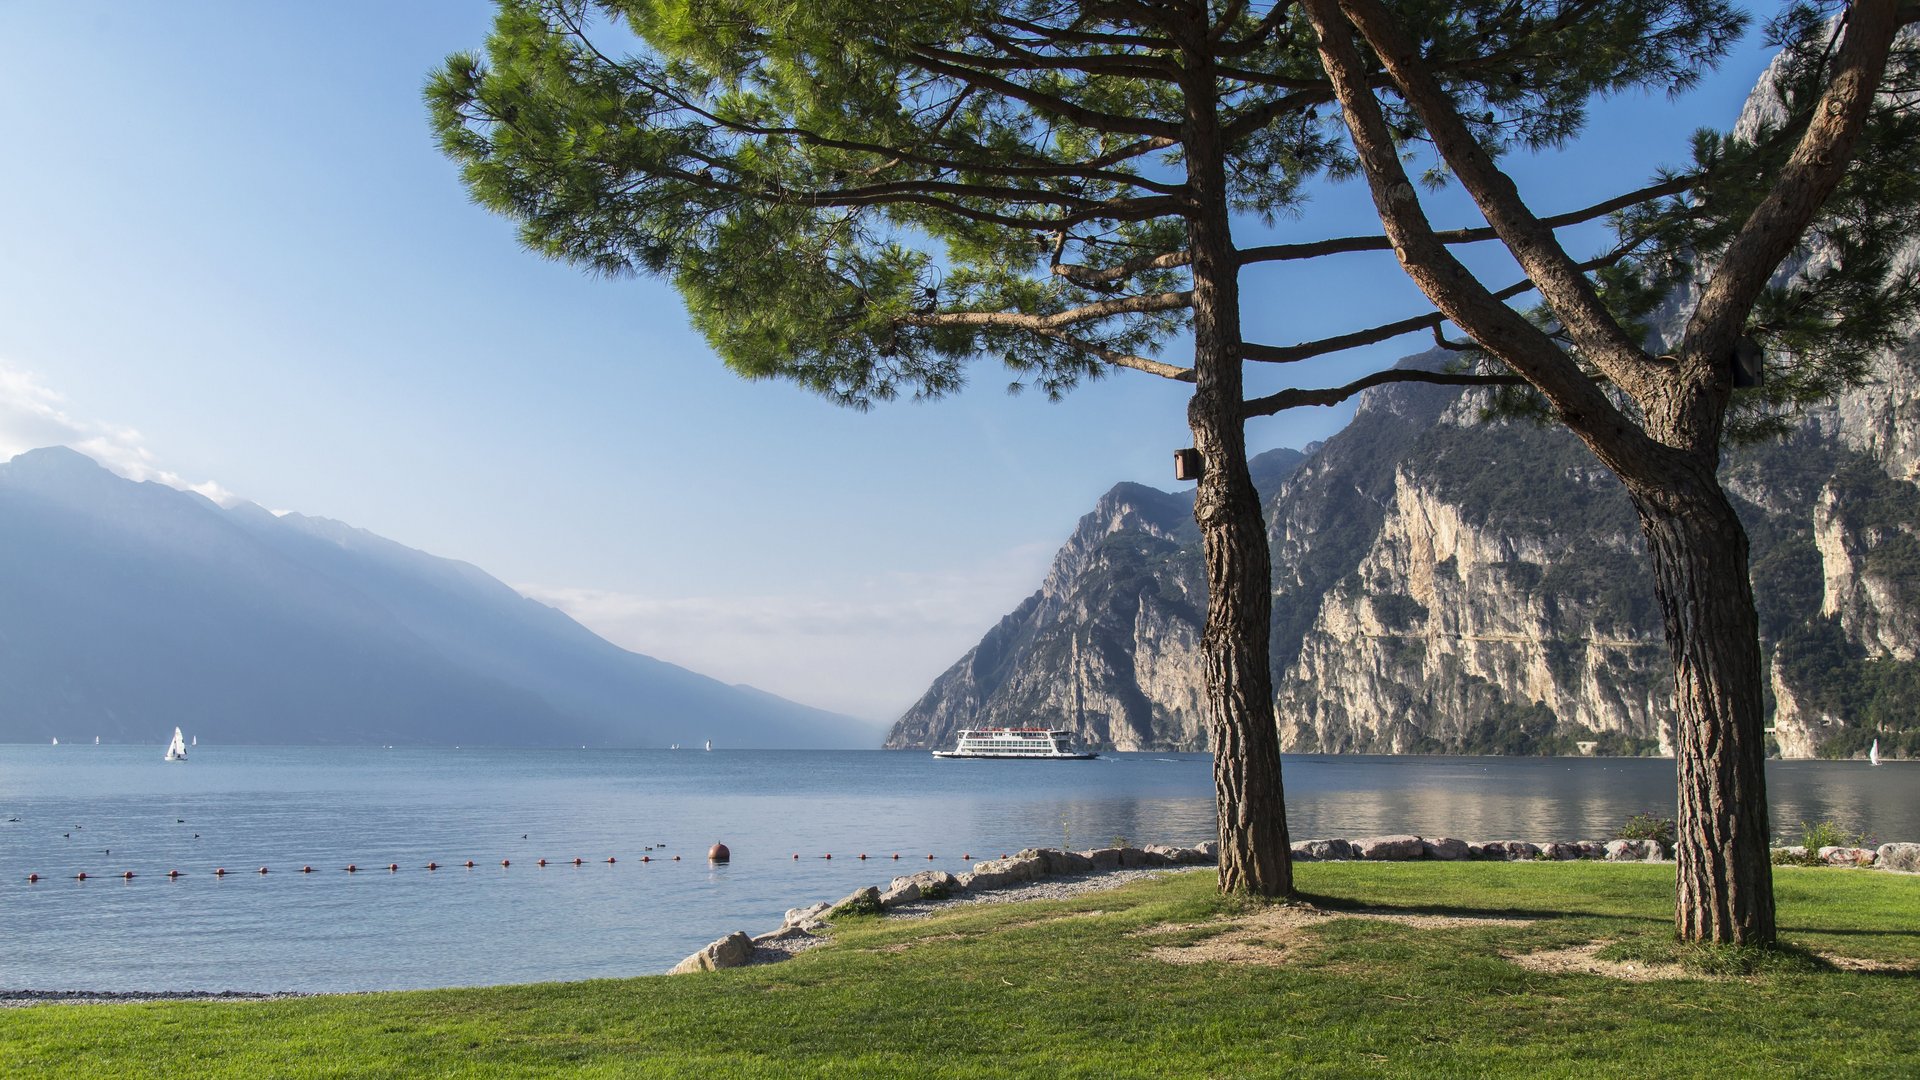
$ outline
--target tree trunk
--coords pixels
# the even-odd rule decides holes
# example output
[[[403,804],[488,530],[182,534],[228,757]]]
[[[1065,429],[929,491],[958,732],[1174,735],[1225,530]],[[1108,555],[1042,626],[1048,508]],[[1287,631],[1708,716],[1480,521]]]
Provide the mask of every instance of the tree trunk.
[[[1674,740],[1678,778],[1676,928],[1681,940],[1766,946],[1775,940],[1767,800],[1765,790],[1761,666],[1746,533],[1707,461],[1662,476],[1658,483],[1629,483],[1648,544],[1676,676]]]
[[[1247,466],[1244,427],[1238,264],[1231,241],[1223,147],[1219,139],[1214,76],[1202,19],[1190,31],[1183,87],[1189,114],[1183,138],[1192,206],[1187,219],[1192,263],[1196,389],[1188,409],[1190,428],[1204,464],[1195,499],[1195,519],[1201,532],[1208,585],[1208,613],[1201,648],[1218,809],[1219,881],[1222,891],[1283,898],[1292,892],[1290,846],[1285,816],[1270,661],[1271,563],[1261,505]]]

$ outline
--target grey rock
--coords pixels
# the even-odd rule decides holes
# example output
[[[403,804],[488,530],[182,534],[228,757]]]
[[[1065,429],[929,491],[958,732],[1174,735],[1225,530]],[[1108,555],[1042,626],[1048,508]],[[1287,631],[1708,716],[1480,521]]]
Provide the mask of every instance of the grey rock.
[[[1583,847],[1578,843],[1552,842],[1541,846],[1541,857],[1559,861],[1577,860],[1583,857]]]
[[[1146,845],[1143,850],[1150,859],[1157,859],[1161,861],[1157,865],[1180,865],[1182,849],[1174,846],[1162,845]],[[1150,861],[1147,865],[1156,865]]]
[[[1451,861],[1469,858],[1469,845],[1463,840],[1443,837],[1424,841],[1425,858]]]
[[[906,878],[896,878],[891,886],[879,894],[878,903],[882,910],[887,910],[897,906],[916,902],[921,899],[921,889],[917,884]]]
[[[1064,875],[1085,873],[1095,869],[1091,858],[1080,853],[1050,849],[1041,849],[1040,854],[1046,864],[1048,875]]]
[[[1607,846],[1605,842],[1588,840],[1577,842],[1581,853],[1581,857],[1587,859],[1605,859],[1607,855]]]
[[[1080,854],[1084,855],[1090,862],[1092,869],[1101,871],[1119,869],[1121,853],[1118,848],[1104,848],[1091,850]]]
[[[1875,866],[1881,869],[1906,872],[1920,872],[1920,843],[1886,843],[1877,848]]]
[[[1645,861],[1650,844],[1645,841],[1630,839],[1615,839],[1606,844],[1606,860],[1611,861]]]
[[[1817,853],[1819,858],[1830,865],[1839,866],[1872,866],[1876,860],[1877,854],[1876,850],[1846,846],[1822,846]]]
[[[830,907],[829,915],[835,916],[844,915],[875,914],[881,911],[880,896],[879,889],[875,886],[866,886],[855,891]]]
[[[756,945],[766,944],[812,938],[817,936],[800,926],[792,925],[787,925],[777,930],[762,934],[753,936],[751,940]]]
[[[713,942],[688,957],[670,970],[668,974],[682,974],[703,971],[712,971],[744,966],[751,959],[754,949],[754,940],[744,932],[738,931]]]
[[[1355,858],[1356,854],[1352,843],[1343,838],[1302,840],[1292,845],[1294,851],[1304,853],[1304,861],[1327,860],[1342,860]]]
[[[797,926],[810,927],[822,925],[826,916],[834,906],[830,903],[822,902],[810,906],[788,909],[785,915],[784,924],[788,926]]]
[[[976,864],[972,872],[959,880],[964,880],[966,890],[979,891],[1001,888],[1034,880],[1046,876],[1046,861],[1038,856],[1016,857],[998,860],[984,860]]]
[[[1480,845],[1482,852],[1480,857],[1485,859],[1514,861],[1534,859],[1542,852],[1539,846],[1526,841],[1489,841]]]
[[[1423,858],[1425,851],[1425,842],[1421,837],[1407,834],[1362,838],[1351,842],[1360,858],[1371,860],[1406,860]]]
[[[1164,865],[1163,861],[1142,849],[1130,847],[1122,847],[1120,851],[1120,867],[1125,868],[1137,868]]]
[[[1203,857],[1206,862],[1218,862],[1218,841],[1205,841],[1195,846],[1194,850],[1198,851]]]

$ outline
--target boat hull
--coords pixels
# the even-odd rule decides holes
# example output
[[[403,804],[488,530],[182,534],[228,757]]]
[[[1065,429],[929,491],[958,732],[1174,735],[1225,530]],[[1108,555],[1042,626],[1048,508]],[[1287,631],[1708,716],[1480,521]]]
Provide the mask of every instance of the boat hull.
[[[1029,760],[1092,760],[1100,755],[1096,752],[1055,753],[1050,754],[1010,753],[936,750],[931,752],[933,757],[942,758],[966,759]]]

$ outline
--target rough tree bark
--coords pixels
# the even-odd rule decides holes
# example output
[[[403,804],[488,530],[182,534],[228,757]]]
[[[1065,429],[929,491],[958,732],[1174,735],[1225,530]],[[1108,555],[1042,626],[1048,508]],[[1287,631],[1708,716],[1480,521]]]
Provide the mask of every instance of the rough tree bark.
[[[1219,881],[1222,891],[1283,898],[1292,892],[1290,845],[1284,811],[1279,745],[1269,660],[1271,563],[1259,498],[1248,469],[1244,435],[1238,264],[1231,241],[1224,154],[1217,122],[1216,77],[1208,51],[1204,19],[1189,26],[1183,81],[1188,113],[1184,133],[1191,209],[1187,217],[1192,266],[1196,389],[1188,408],[1190,428],[1204,464],[1195,499],[1195,519],[1201,532],[1208,585],[1208,613],[1201,645],[1207,713],[1213,751],[1219,838]]]
[[[1630,478],[1627,484],[1647,541],[1675,673],[1675,749],[1678,791],[1676,930],[1682,940],[1751,945],[1772,944],[1775,934],[1764,763],[1762,669],[1745,531],[1714,473],[1712,453],[1652,483]]]

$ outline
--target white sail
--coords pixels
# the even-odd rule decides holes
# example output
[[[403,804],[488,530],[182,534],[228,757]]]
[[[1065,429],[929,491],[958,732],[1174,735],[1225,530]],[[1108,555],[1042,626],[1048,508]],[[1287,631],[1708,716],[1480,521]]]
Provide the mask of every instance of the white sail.
[[[58,740],[56,736],[51,739],[51,745],[56,746],[58,745]]]
[[[164,756],[164,760],[169,761],[185,760],[187,755],[184,735],[180,728],[176,727],[174,734]]]
[[[705,743],[705,750],[710,752],[712,748],[711,740],[707,740]]]
[[[1869,758],[1870,764],[1876,766],[1880,764],[1880,758],[1877,739],[1875,739],[1870,749]]]

